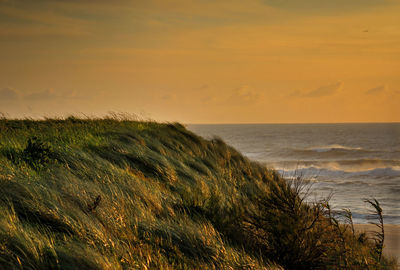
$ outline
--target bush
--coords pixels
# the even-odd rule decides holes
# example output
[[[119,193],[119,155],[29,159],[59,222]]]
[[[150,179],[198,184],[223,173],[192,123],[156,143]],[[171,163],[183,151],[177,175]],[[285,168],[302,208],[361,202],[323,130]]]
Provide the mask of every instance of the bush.
[[[39,170],[45,167],[51,160],[51,156],[53,152],[51,145],[49,143],[41,141],[40,139],[34,136],[34,137],[28,139],[27,145],[25,149],[23,150],[22,155],[22,160],[24,161],[34,169]]]

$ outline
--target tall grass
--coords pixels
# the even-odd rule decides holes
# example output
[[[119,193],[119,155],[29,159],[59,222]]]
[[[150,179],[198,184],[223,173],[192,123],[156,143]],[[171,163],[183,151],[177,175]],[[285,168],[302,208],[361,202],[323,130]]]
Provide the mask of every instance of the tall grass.
[[[394,269],[394,264],[381,255],[376,256],[374,241],[360,241],[358,236],[345,225],[336,223],[327,202],[305,203],[301,190],[302,186],[288,182],[275,172],[249,160],[219,139],[206,140],[188,131],[181,124],[163,124],[152,122],[136,121],[119,117],[102,119],[82,119],[71,117],[64,119],[48,119],[41,121],[0,119],[0,268],[7,269],[263,269]]]

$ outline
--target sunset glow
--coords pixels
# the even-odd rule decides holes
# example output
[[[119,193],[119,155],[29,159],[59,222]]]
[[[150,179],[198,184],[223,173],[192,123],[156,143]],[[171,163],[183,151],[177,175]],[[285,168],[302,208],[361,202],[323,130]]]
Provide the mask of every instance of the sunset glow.
[[[61,116],[71,114],[103,115],[110,111],[133,113],[160,121],[179,121],[185,123],[295,123],[318,122],[400,122],[400,2],[396,0],[335,0],[331,1],[309,0],[299,1],[259,0],[239,1],[233,0],[207,1],[182,0],[112,1],[46,1],[0,0],[0,112],[12,117]]]

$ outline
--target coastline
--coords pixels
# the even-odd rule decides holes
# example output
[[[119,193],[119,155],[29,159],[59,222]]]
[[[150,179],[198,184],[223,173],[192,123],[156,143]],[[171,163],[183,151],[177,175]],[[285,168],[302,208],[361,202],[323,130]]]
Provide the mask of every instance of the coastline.
[[[384,224],[385,236],[383,253],[388,256],[391,257],[396,257],[397,259],[398,264],[400,265],[400,224]],[[354,224],[354,227],[356,231],[361,232],[365,232],[368,234],[378,231],[378,229],[375,225],[371,224]]]

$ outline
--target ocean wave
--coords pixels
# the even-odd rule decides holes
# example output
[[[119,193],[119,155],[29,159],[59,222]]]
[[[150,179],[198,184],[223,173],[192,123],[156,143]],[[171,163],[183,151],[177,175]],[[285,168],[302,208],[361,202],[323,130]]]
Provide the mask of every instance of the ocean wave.
[[[358,156],[363,156],[367,154],[380,153],[383,151],[373,150],[367,149],[359,147],[347,147],[339,145],[329,145],[331,146],[319,147],[315,147],[295,149],[286,149],[287,154],[293,154],[298,155],[301,157],[307,157],[307,156],[323,158],[329,158],[336,157],[353,155]]]
[[[276,147],[264,148],[253,151],[243,151],[243,154],[252,159],[262,162],[267,161],[292,159],[303,160],[356,160],[360,160],[362,159],[366,162],[380,162],[380,160],[400,160],[400,152],[396,149],[368,149],[360,147],[348,147],[341,145],[326,145],[328,146],[302,148],[290,147]]]
[[[377,222],[377,218],[376,216],[372,216],[368,213],[358,213],[352,212],[353,220],[354,224],[371,224],[371,222]],[[383,216],[385,224],[399,224],[400,222],[400,217],[397,215],[388,215],[384,214]]]
[[[400,167],[393,168],[389,167],[385,168],[379,168],[371,170],[365,171],[357,172],[358,175],[374,176],[385,177],[400,177]]]
[[[311,147],[304,150],[309,150],[317,152],[325,152],[337,150],[358,151],[366,151],[366,150],[360,147],[351,147],[338,144],[330,144],[332,145],[327,145],[315,147]]]
[[[378,169],[391,168],[395,170],[400,170],[400,160],[396,159],[376,159],[354,159],[332,160],[306,160],[302,161],[294,160],[288,160],[277,162],[273,162],[269,164],[271,166],[277,169],[282,169],[295,170],[307,168],[324,169],[340,171],[349,172],[357,172],[368,171]]]
[[[358,178],[362,177],[373,178],[395,178],[400,177],[400,168],[394,168],[390,167],[359,171],[350,171],[338,170],[322,168],[312,166],[310,167],[306,167],[298,168],[290,170],[282,168],[275,168],[281,175],[285,177],[294,178],[300,176],[304,177],[308,179],[320,179],[321,177],[325,177],[332,180],[339,178]]]
[[[288,156],[295,156],[299,158],[299,159],[310,158],[326,159],[339,158],[354,157],[352,158],[363,157],[380,156],[384,156],[388,154],[384,151],[379,150],[367,149],[359,147],[348,147],[337,145],[329,145],[331,146],[322,147],[300,148],[286,149],[277,154],[283,157]]]

